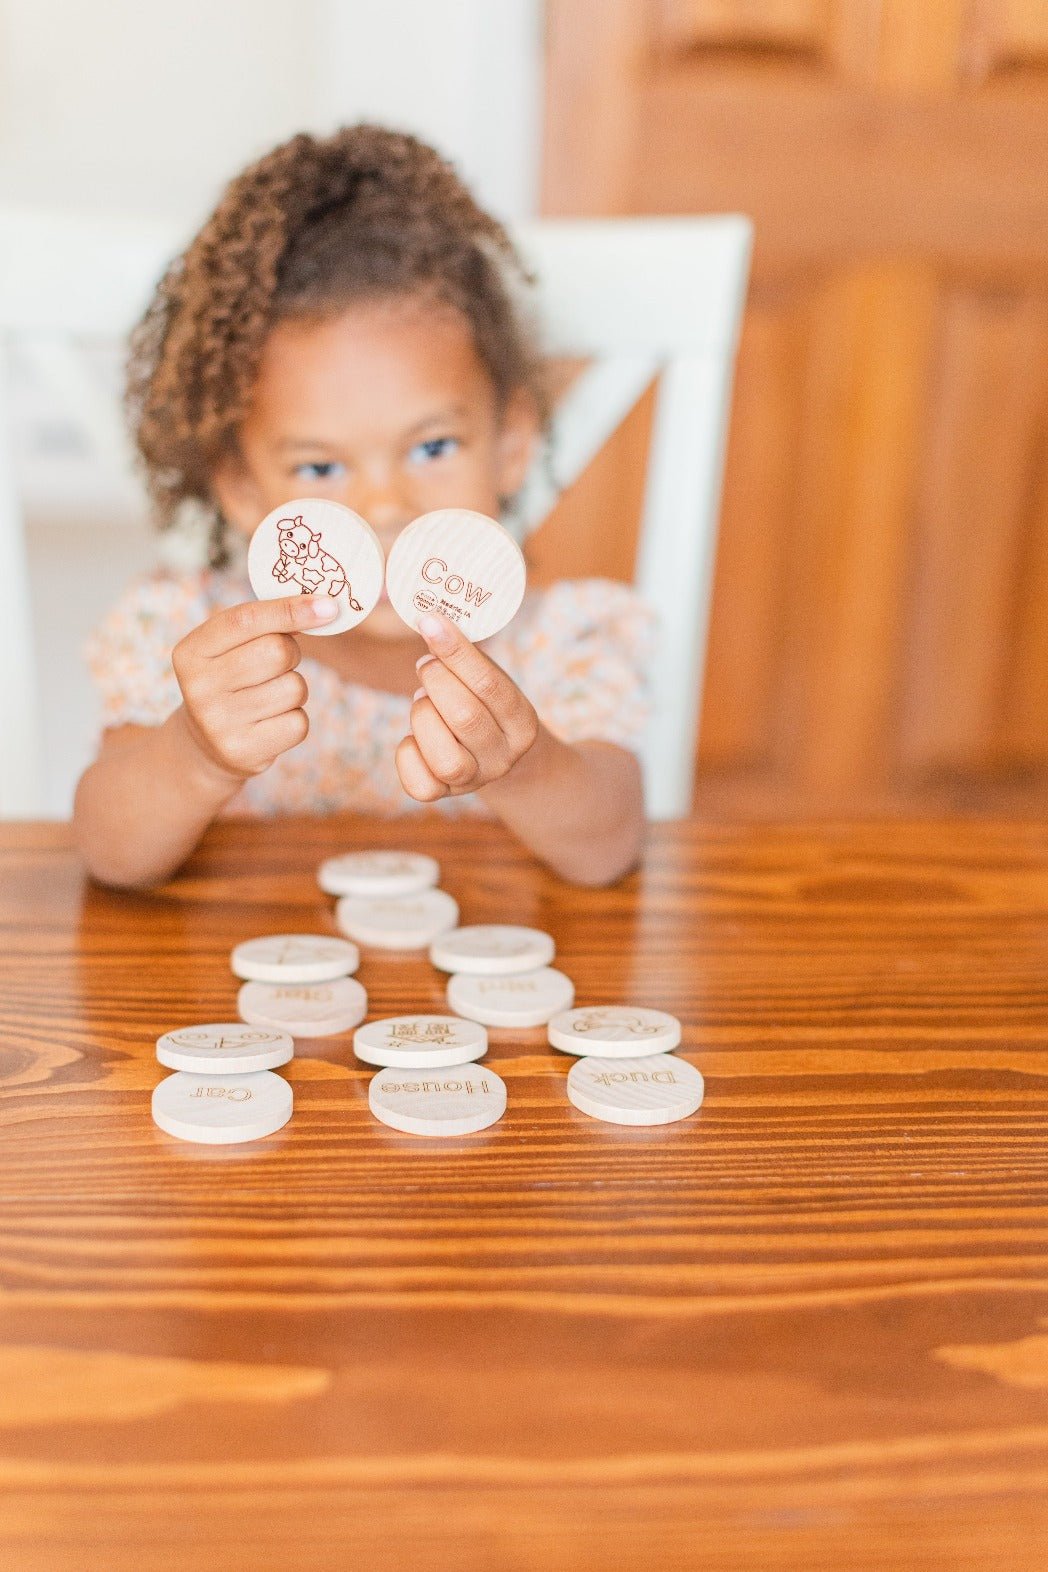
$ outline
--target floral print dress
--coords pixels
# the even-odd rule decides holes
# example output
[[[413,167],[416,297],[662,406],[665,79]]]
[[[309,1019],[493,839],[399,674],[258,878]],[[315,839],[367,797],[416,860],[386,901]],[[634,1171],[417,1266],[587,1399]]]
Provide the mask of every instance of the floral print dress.
[[[631,588],[616,581],[592,579],[566,582],[529,593],[512,623],[481,646],[528,695],[544,725],[562,740],[604,739],[635,751],[649,712],[648,674],[654,638],[654,617]],[[308,684],[310,731],[304,742],[280,756],[267,771],[247,781],[226,812],[262,815],[347,811],[391,815],[423,808],[400,785],[394,762],[396,747],[409,730],[410,698],[343,681],[331,668],[304,656],[299,667]],[[100,694],[102,726],[159,725],[182,701],[170,659],[173,646],[215,611],[253,598],[248,581],[237,572],[209,570],[181,573],[159,570],[133,580],[87,642],[86,661]],[[487,813],[480,799],[472,794],[441,800],[442,811]]]

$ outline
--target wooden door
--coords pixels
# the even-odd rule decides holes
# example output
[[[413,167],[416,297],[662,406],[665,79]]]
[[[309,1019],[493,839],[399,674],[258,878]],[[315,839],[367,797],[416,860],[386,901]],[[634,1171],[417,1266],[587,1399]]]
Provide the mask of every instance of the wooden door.
[[[737,375],[700,747],[699,802],[712,809],[779,812],[1046,809],[1048,801],[1048,0],[548,0],[544,212],[559,215],[744,211],[756,221],[754,273]],[[635,513],[645,412],[641,409],[599,471],[563,505],[536,546],[543,563],[595,561],[620,574]]]

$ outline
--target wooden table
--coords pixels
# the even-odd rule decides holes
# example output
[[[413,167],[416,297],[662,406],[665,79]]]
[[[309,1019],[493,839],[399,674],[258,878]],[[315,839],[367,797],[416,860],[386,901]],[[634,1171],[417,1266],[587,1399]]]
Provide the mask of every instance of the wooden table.
[[[422,822],[410,828],[340,821],[223,826],[181,876],[152,897],[107,893],[84,884],[63,827],[0,828],[0,1206],[0,1566],[7,1572],[391,1568],[645,1572],[649,1569],[1043,1569],[1048,1562],[1048,830],[1028,825],[720,829],[691,825],[654,831],[643,871],[608,893],[570,889],[540,871],[499,830]],[[684,1051],[708,1078],[703,1111],[679,1126],[633,1131],[588,1121],[565,1100],[566,1061],[537,1032],[495,1033],[489,1059],[509,1084],[508,1115],[488,1133],[440,1142],[400,1136],[370,1119],[367,1078],[343,1039],[306,1042],[292,1067],[296,1116],[280,1135],[245,1148],[194,1148],[160,1134],[148,1114],[160,1030],[234,1014],[230,946],[264,931],[333,928],[313,872],[322,855],[360,843],[409,843],[438,854],[466,919],[530,922],[552,930],[581,1002],[632,1001],[670,1009],[686,1022]],[[361,969],[376,1015],[442,1006],[443,981],[423,959],[367,955]]]

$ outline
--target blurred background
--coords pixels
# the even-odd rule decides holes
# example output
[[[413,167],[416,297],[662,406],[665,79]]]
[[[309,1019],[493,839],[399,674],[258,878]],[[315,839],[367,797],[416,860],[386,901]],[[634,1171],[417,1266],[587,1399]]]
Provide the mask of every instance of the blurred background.
[[[175,218],[189,235],[239,166],[290,133],[369,117],[420,132],[452,157],[499,216],[747,212],[756,222],[756,249],[732,414],[699,752],[698,809],[722,815],[1044,812],[1048,806],[1048,13],[1047,0],[382,0],[181,0],[177,7],[141,0],[0,0],[0,201]],[[62,814],[94,725],[78,647],[125,577],[155,552],[140,495],[93,462],[89,444],[16,352],[14,413],[44,684],[51,811]],[[631,576],[651,399],[646,398],[535,539],[537,574]],[[98,375],[118,385],[119,346],[98,346]]]

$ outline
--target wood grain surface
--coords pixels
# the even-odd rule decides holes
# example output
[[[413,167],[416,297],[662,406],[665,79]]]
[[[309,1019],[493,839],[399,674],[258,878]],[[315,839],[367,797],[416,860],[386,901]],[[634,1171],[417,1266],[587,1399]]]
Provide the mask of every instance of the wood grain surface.
[[[571,890],[537,868],[499,829],[421,821],[409,829],[343,820],[221,826],[181,876],[154,895],[111,894],[85,884],[62,826],[0,827],[0,1566],[7,1572],[306,1569],[630,1569],[1043,1569],[1048,1526],[1048,829],[1019,824],[723,829],[691,824],[654,831],[643,869],[611,892]],[[671,1010],[684,1020],[683,1052],[707,1077],[706,1105],[692,1121],[647,1131],[600,1125],[575,1112],[563,1093],[569,1064],[536,1032],[493,1032],[490,1058],[510,1090],[505,1120],[478,1136],[440,1142],[401,1136],[370,1119],[367,1079],[344,1038],[301,1043],[294,1065],[295,1118],[277,1137],[243,1148],[193,1148],[162,1135],[149,1120],[160,1031],[234,1013],[230,947],[253,934],[334,926],[313,874],[321,857],[355,845],[407,843],[437,855],[466,920],[508,920],[548,927],[583,1002],[632,1001]],[[366,954],[361,969],[375,1015],[441,1007],[444,982],[423,959]]]

